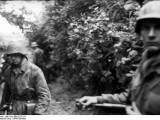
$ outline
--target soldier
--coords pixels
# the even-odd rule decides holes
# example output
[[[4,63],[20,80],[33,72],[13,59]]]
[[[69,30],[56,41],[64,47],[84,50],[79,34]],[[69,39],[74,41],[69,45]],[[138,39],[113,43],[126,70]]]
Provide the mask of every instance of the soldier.
[[[8,114],[13,115],[29,115],[34,114],[36,115],[41,114],[45,114],[49,106],[51,98],[50,92],[48,87],[44,76],[43,73],[40,68],[33,64],[28,61],[27,56],[27,52],[25,48],[22,44],[13,42],[8,45],[7,49],[6,54],[12,61],[12,63],[10,67],[6,70],[5,77],[5,85],[2,98],[1,105],[2,106],[1,110],[6,111],[8,111]]]
[[[153,2],[149,2],[142,7],[135,27],[135,32],[140,35],[143,41],[144,47],[145,49],[142,56],[142,60],[139,66],[136,71],[128,91],[124,93],[111,95],[112,94],[105,94],[101,96],[92,97],[90,96],[86,97],[86,96],[80,99],[79,102],[86,106],[96,103],[101,103],[105,102],[114,103],[125,103],[127,99],[126,98],[129,92],[129,98],[131,102],[131,105],[126,108],[126,113],[129,114],[160,114],[160,62],[160,1],[151,1]]]
[[[33,50],[33,63],[40,67],[45,65],[45,60],[44,51],[37,46],[39,45],[35,42],[33,42],[31,43],[31,47]]]
[[[48,74],[47,76],[48,73],[46,67],[46,57],[43,50],[39,48],[37,43],[36,42],[32,42],[31,45],[32,51],[33,49],[32,56],[32,62],[36,65],[41,68],[44,74],[46,79],[48,80],[48,76],[47,78]]]

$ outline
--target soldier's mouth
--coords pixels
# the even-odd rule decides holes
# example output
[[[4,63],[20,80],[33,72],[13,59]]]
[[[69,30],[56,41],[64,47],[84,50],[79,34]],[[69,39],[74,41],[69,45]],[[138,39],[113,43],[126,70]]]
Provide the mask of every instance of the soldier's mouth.
[[[148,47],[155,46],[160,48],[160,42],[147,42],[146,41],[145,48]]]

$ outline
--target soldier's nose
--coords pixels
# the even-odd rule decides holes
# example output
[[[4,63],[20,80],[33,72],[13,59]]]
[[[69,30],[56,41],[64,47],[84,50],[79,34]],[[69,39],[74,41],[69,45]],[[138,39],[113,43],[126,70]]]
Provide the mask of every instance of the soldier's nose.
[[[154,28],[150,28],[149,33],[149,40],[154,40],[156,36],[155,35],[155,29]]]

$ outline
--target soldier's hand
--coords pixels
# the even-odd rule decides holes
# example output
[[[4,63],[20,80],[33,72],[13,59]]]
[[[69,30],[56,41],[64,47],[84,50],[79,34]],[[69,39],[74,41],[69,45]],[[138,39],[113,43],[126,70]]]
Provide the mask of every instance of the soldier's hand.
[[[5,104],[1,107],[1,109],[2,111],[7,110],[9,109],[9,105]]]
[[[82,107],[86,107],[93,104],[98,102],[97,99],[97,97],[85,96],[80,99],[79,98],[79,102],[84,106]]]
[[[138,108],[137,107],[135,101],[134,103],[133,101],[132,106],[130,106],[126,107],[126,113],[129,115],[141,115],[141,114]]]

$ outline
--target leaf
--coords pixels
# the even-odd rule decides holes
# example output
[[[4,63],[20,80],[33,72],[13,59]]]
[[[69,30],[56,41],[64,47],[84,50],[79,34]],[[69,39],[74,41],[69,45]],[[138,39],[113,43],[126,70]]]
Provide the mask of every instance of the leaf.
[[[112,73],[109,71],[103,71],[103,75],[106,77],[110,76]]]
[[[115,43],[114,47],[120,47],[122,44],[122,42],[120,42],[116,44]]]
[[[136,57],[134,56],[138,55],[138,51],[134,50],[133,50],[129,52],[129,56],[132,57]]]
[[[130,73],[127,73],[126,76],[128,77],[132,77],[134,75]]]
[[[0,64],[0,68],[4,67],[3,66],[3,64]]]
[[[122,63],[125,64],[125,62],[131,60],[130,58],[123,57],[121,60]]]
[[[105,18],[106,22],[107,21],[111,20],[109,18]]]
[[[75,34],[76,33],[79,32],[79,29],[75,28],[77,29],[74,29]]]
[[[121,61],[117,61],[116,64],[117,68],[118,66],[119,68]]]

